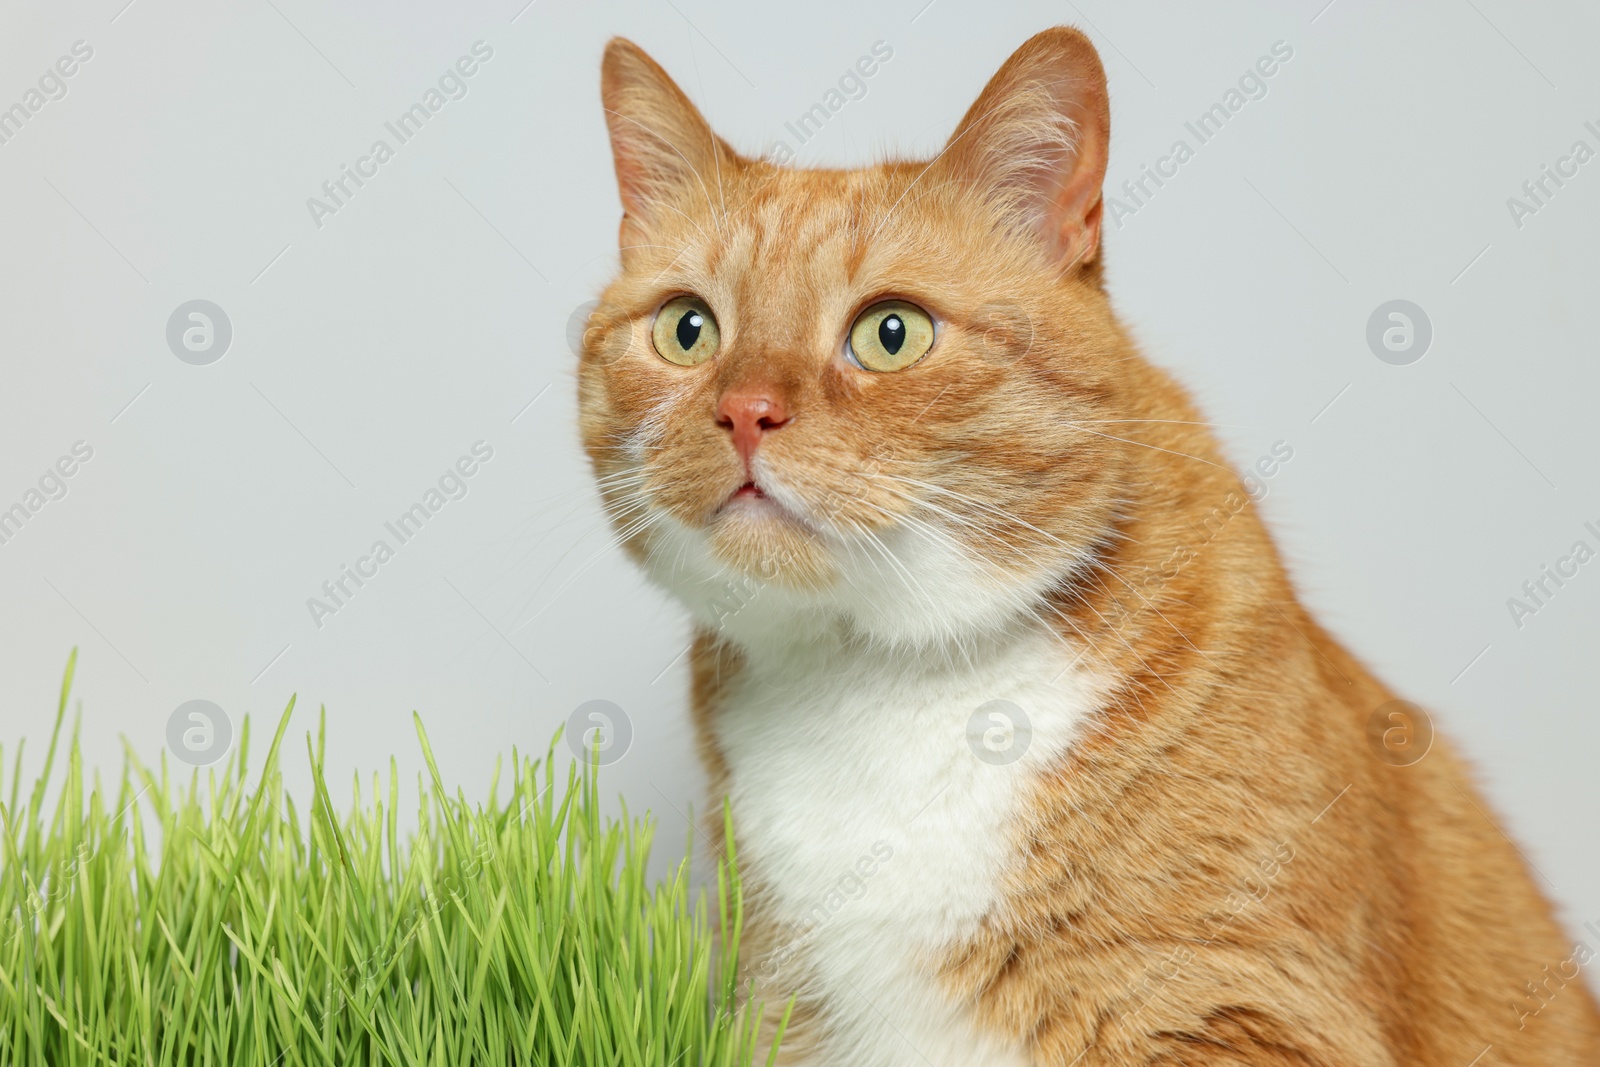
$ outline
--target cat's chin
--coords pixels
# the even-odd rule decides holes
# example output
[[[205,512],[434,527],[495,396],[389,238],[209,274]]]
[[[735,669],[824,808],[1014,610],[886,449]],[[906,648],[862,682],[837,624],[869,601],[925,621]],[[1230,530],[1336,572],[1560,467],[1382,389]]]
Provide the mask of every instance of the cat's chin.
[[[1062,579],[1053,569],[1029,574],[1005,574],[978,557],[970,546],[932,526],[884,528],[868,542],[852,543],[814,528],[781,508],[720,507],[710,521],[691,524],[666,516],[653,528],[651,548],[640,556],[648,575],[687,608],[699,625],[747,650],[779,649],[829,636],[864,640],[899,649],[968,645],[975,639],[1037,625],[1037,606],[1047,590]]]
[[[720,508],[706,530],[708,546],[712,555],[725,565],[751,578],[798,590],[821,590],[836,581],[837,572],[825,547],[814,531],[785,508],[765,496],[736,496]]]

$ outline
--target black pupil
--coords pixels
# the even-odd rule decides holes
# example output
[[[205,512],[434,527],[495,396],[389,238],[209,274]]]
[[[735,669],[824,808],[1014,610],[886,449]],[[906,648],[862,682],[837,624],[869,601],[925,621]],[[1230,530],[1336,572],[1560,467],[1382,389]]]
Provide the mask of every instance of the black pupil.
[[[699,337],[704,323],[703,316],[699,313],[691,310],[681,317],[676,328],[676,336],[682,348],[686,351],[693,348]]]
[[[887,352],[892,355],[897,354],[903,345],[906,337],[905,327],[899,316],[891,314],[881,321],[878,332],[880,342]]]

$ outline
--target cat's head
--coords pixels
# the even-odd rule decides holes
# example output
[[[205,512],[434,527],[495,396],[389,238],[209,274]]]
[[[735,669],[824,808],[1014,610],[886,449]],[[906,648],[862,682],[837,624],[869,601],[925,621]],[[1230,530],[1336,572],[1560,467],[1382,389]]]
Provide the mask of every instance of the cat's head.
[[[1112,318],[1101,284],[1099,240],[1109,127],[1105,72],[1084,35],[1061,27],[1032,37],[998,71],[935,159],[887,162],[854,170],[793,169],[739,155],[720,139],[664,71],[630,41],[612,40],[603,59],[602,90],[624,212],[620,230],[621,269],[585,330],[580,380],[582,431],[612,521],[629,552],[700,619],[738,641],[809,620],[892,643],[930,643],[1010,624],[1071,575],[1106,537],[1121,498],[1121,452],[1109,446],[1123,364],[1135,358]]]

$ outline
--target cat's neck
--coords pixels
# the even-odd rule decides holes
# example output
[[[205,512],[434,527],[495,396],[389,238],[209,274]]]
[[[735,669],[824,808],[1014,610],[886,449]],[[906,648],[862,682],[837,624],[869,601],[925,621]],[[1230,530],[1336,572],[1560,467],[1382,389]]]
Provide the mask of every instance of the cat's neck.
[[[655,580],[689,610],[699,627],[754,658],[792,659],[814,653],[841,656],[895,656],[954,662],[1000,648],[1020,637],[1057,631],[1053,599],[1090,560],[1063,561],[1058,567],[1019,573],[1004,571],[930,526],[888,531],[878,537],[870,550],[840,551],[838,572],[821,587],[799,587],[731,575],[695,533],[667,522],[667,543],[645,563]]]
[[[744,663],[765,673],[801,672],[877,664],[885,671],[909,679],[956,676],[986,667],[1018,647],[1057,637],[1058,631],[1046,618],[1045,597],[993,621],[954,623],[909,632],[862,625],[861,620],[844,608],[815,608],[793,611],[779,605],[762,605],[753,597],[744,610],[705,631],[737,651]]]

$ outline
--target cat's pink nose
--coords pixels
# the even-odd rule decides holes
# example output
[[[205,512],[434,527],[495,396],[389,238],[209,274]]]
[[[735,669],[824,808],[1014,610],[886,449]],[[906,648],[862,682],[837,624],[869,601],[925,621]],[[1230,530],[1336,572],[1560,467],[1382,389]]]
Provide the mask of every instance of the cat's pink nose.
[[[782,426],[790,419],[785,406],[776,389],[764,385],[752,385],[734,388],[723,395],[716,408],[716,417],[719,424],[731,430],[734,446],[747,467],[764,434]]]

